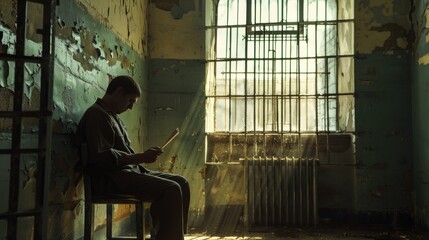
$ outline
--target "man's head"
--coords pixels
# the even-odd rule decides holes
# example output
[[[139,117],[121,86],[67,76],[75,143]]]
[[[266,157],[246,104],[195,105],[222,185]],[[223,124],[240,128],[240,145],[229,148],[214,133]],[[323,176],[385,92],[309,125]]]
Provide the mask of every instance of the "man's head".
[[[117,114],[123,113],[127,110],[132,108],[134,104],[141,95],[141,90],[139,86],[131,77],[127,76],[118,76],[111,80],[106,91],[106,93],[103,99],[106,104]]]
[[[107,91],[106,89],[106,94],[113,94],[115,90],[119,88],[123,88],[124,93],[127,94],[136,94],[139,98],[141,94],[141,90],[139,86],[134,80],[134,79],[128,76],[122,75],[124,76],[118,76],[112,79],[108,86]]]

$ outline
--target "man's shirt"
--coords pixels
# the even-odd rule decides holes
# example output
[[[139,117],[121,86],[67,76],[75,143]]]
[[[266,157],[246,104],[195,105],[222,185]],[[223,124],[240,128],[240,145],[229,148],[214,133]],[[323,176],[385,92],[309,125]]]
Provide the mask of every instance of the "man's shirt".
[[[98,173],[114,179],[120,177],[119,172],[141,172],[141,167],[136,164],[127,165],[121,162],[121,158],[134,152],[130,145],[130,141],[125,126],[117,114],[108,108],[101,99],[97,99],[97,101],[90,107],[86,111],[80,120],[77,132],[77,135],[79,142],[87,144],[88,154],[88,163],[91,168],[97,169]]]

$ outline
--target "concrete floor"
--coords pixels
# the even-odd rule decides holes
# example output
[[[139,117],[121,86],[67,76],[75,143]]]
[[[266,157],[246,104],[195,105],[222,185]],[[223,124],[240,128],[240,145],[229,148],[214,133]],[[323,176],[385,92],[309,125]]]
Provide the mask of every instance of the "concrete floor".
[[[264,232],[246,232],[224,235],[215,235],[204,233],[194,233],[188,234],[185,238],[185,240],[261,240],[344,240],[421,240],[429,240],[429,232],[420,230],[397,230],[375,229],[351,228],[344,227],[334,228],[319,227],[317,228],[304,228],[284,229],[280,229]]]

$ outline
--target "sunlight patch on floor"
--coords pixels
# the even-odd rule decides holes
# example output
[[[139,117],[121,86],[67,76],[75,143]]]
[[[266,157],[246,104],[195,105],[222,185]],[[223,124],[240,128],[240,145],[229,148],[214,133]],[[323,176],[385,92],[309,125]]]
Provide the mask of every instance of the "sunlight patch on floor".
[[[261,240],[264,238],[260,237],[251,237],[233,236],[224,236],[220,237],[216,236],[193,235],[191,236],[187,236],[186,235],[185,240]]]

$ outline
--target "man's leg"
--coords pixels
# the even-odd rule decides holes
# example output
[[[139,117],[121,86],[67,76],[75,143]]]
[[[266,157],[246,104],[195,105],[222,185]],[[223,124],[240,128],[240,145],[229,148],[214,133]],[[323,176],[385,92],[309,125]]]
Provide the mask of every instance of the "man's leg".
[[[149,201],[157,207],[156,214],[159,218],[159,229],[155,240],[184,240],[183,231],[183,206],[181,186],[177,182],[148,173],[138,173],[130,172],[122,175],[120,179],[115,179],[116,184],[120,187],[118,192],[133,195],[147,201]]]
[[[190,189],[188,181],[182,176],[176,174],[166,173],[154,171],[149,171],[148,174],[166,179],[171,180],[179,184],[181,189],[182,194],[182,198],[183,206],[182,204],[183,212],[183,229],[185,234],[187,233],[187,229],[188,217],[190,202]],[[156,209],[162,207],[158,204],[152,204],[151,207],[151,214],[153,210],[152,218],[155,222],[156,220],[156,213],[160,211]]]
[[[184,239],[183,232],[183,213],[182,208],[181,193],[179,185],[168,188],[163,195],[165,195],[158,200],[153,202],[159,206],[158,211],[159,226],[157,227],[156,240],[174,240],[172,239],[182,240]]]

